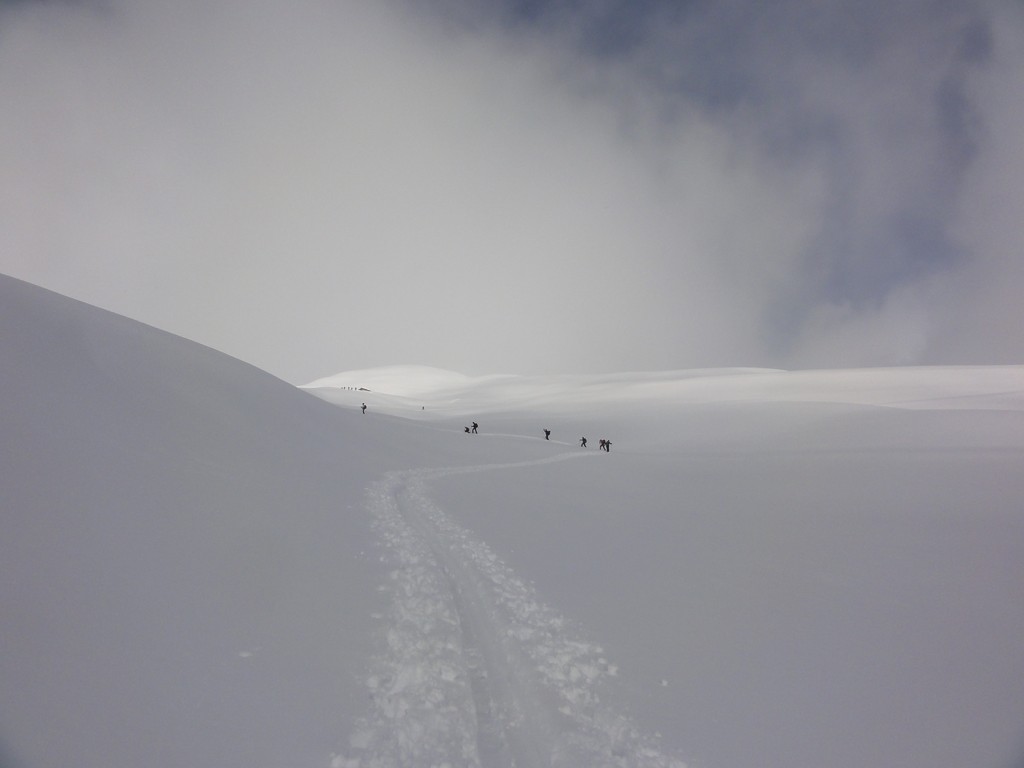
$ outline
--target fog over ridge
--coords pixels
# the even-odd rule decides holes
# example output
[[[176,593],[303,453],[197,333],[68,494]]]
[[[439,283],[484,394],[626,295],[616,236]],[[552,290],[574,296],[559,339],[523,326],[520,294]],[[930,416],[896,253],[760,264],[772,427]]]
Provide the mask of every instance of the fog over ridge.
[[[104,4],[23,2],[0,6],[0,150],[0,271],[200,341],[299,384],[339,370],[414,362],[468,372],[590,372],[728,366],[805,367],[1019,362],[1024,351],[1024,315],[1019,305],[1022,154],[1016,133],[1023,112],[1024,14],[1017,3],[940,0],[849,5],[840,2],[540,3],[362,3],[304,0],[285,6],[224,0],[167,4],[113,0]]]

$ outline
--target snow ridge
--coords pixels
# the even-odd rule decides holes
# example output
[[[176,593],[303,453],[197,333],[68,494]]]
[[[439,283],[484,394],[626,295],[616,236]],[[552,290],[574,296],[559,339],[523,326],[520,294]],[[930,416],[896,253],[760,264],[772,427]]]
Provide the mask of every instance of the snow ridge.
[[[654,738],[644,734],[627,718],[603,700],[617,669],[604,657],[601,647],[576,635],[565,618],[549,606],[488,547],[455,522],[428,496],[427,480],[448,475],[525,466],[577,458],[583,454],[566,454],[538,461],[472,467],[391,472],[368,489],[367,500],[378,530],[397,566],[390,576],[391,608],[385,620],[384,646],[367,681],[372,710],[357,726],[345,755],[334,758],[333,768],[393,768],[416,765],[517,768],[549,766],[560,768],[684,768],[683,763],[660,752]]]

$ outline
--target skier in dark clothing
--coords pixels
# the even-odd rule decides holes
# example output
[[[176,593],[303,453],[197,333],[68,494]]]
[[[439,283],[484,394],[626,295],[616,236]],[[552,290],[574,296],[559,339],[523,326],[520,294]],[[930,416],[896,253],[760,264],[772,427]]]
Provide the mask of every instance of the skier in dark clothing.
[[[469,426],[467,426],[464,428],[464,432],[466,433],[470,433],[471,431]]]
[[[584,435],[581,439],[580,443],[580,447],[587,447],[587,439]]]
[[[475,434],[478,433],[478,425],[476,421],[472,422],[472,427],[471,432]]]
[[[611,441],[610,440],[606,440],[604,441],[605,445],[605,449],[604,447],[605,452],[610,452]]]
[[[548,429],[544,429],[545,439],[545,440],[549,440],[549,438],[551,431]]]
[[[367,406],[364,401],[364,403],[362,403],[361,408],[362,413],[365,414],[366,410],[367,410]]]

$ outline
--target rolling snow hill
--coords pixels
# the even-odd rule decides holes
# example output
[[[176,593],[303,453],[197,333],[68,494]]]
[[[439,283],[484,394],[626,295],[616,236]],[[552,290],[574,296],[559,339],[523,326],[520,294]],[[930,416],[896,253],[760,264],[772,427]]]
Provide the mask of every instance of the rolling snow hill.
[[[6,768],[146,766],[648,766],[860,768],[864,766],[1019,768],[1024,752],[1024,367],[970,367],[791,372],[748,369],[553,377],[470,376],[414,366],[347,372],[298,389],[212,350],[7,278],[0,278],[0,763]]]

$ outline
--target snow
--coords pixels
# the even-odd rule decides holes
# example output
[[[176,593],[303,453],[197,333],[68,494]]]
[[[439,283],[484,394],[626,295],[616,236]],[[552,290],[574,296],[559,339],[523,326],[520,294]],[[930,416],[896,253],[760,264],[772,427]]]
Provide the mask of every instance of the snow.
[[[699,766],[703,768],[963,765],[1010,768],[1024,761],[1024,366],[999,366],[813,371],[738,369],[568,376],[469,376],[417,366],[346,372],[298,389],[214,351],[8,278],[0,278],[0,511],[0,766],[153,766]]]

